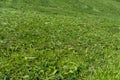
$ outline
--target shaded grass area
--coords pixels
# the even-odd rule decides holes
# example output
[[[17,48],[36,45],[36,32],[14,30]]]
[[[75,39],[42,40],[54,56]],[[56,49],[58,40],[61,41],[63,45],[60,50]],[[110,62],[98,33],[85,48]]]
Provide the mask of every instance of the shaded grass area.
[[[60,0],[62,1],[58,0],[59,1],[53,0],[28,0],[30,1],[26,0],[4,0],[0,2],[2,8],[3,7],[8,8],[12,8],[17,10],[26,11],[30,11],[30,10],[32,11],[43,12],[47,14],[56,14],[61,15],[59,14],[63,15],[76,16],[76,15],[79,16],[84,14],[86,15],[88,14],[100,16],[106,15],[104,16],[113,16],[112,14],[114,14],[114,16],[118,16],[119,16],[120,12],[119,6],[120,4],[117,2],[113,0],[105,0],[107,1],[101,0],[103,1],[95,0],[94,1],[88,0],[89,1],[81,0]]]
[[[7,80],[11,79],[20,80],[98,80],[119,80],[120,78],[120,42],[120,31],[119,16],[116,16],[117,12],[114,16],[109,17],[105,15],[99,16],[90,14],[86,14],[82,13],[83,15],[78,14],[79,16],[77,17],[66,14],[68,13],[62,12],[64,15],[59,14],[57,15],[52,14],[54,13],[48,14],[50,12],[42,12],[32,11],[28,10],[28,11],[17,10],[12,8],[8,8],[2,7],[0,13],[0,69],[0,79],[4,79]],[[55,11],[59,13],[61,11]]]

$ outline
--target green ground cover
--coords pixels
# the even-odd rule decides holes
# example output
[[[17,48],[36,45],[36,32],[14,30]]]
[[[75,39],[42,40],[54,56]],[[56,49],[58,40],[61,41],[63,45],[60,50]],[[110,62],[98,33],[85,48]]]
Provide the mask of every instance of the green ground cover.
[[[55,0],[0,0],[0,80],[120,80],[120,2],[113,0]]]

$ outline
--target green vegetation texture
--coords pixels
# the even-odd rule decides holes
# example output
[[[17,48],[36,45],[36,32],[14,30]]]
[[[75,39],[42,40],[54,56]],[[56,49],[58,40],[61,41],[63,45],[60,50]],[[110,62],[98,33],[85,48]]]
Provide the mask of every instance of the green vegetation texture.
[[[0,80],[120,80],[120,4],[119,0],[0,0]]]

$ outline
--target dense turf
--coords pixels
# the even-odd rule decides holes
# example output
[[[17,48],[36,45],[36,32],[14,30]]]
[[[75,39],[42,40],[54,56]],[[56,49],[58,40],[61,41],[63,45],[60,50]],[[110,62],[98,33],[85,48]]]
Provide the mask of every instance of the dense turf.
[[[120,80],[120,4],[119,0],[61,0],[0,0],[0,80]]]

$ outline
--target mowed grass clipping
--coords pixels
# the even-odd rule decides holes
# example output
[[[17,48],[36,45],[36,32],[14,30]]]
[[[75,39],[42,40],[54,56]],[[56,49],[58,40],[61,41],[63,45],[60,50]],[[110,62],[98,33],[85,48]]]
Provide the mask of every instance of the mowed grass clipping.
[[[49,4],[44,3],[44,5],[39,5],[43,7],[39,9],[37,8],[33,9],[28,4],[28,11],[24,7],[22,8],[18,5],[23,5],[23,3],[32,4],[26,0],[21,2],[17,2],[17,0],[10,0],[16,3],[20,3],[17,5],[11,6],[12,2],[6,1],[0,1],[0,4],[7,4],[0,7],[0,79],[3,80],[119,80],[120,78],[120,22],[119,24],[120,19],[119,12],[120,6],[118,6],[119,3],[111,0],[107,0],[103,2],[99,3],[101,1],[95,0],[96,1],[91,3],[94,4],[98,2],[97,8],[104,9],[99,7],[101,3],[108,6],[107,2],[112,3],[114,7],[110,8],[111,9],[108,14],[105,10],[101,13],[97,12],[96,14],[92,13],[93,9],[89,9],[88,8],[89,12],[85,11],[84,13],[84,7],[81,13],[78,11],[74,12],[74,9],[70,9],[74,6],[70,5],[71,7],[64,11],[64,8],[59,10],[59,8],[55,9],[51,8],[51,6],[45,6]],[[63,3],[68,5],[67,0],[57,0],[54,4],[62,5]],[[90,0],[86,1],[82,0],[86,5],[90,4]],[[114,12],[115,14],[112,13],[113,8],[119,11]],[[43,0],[35,0],[36,3]],[[79,13],[76,15],[74,14],[77,12]],[[91,6],[95,8],[95,5]],[[45,1],[41,2],[42,3]]]

